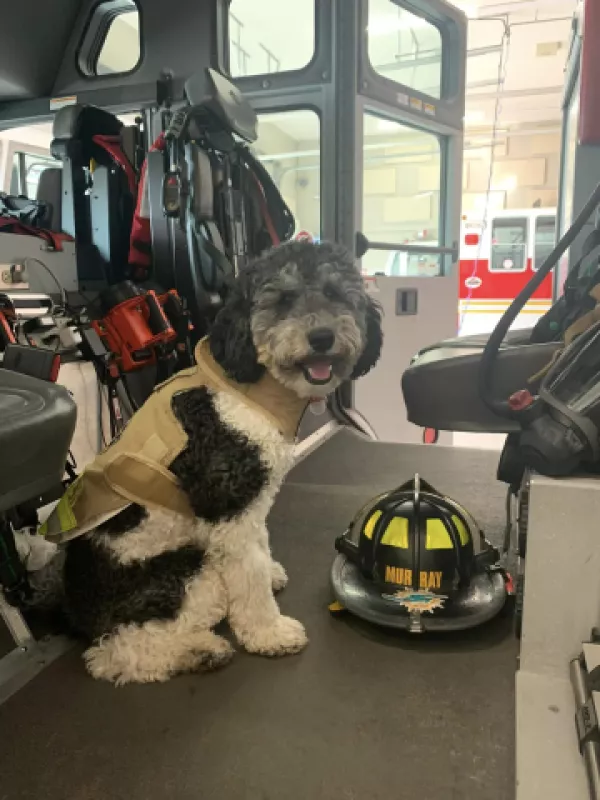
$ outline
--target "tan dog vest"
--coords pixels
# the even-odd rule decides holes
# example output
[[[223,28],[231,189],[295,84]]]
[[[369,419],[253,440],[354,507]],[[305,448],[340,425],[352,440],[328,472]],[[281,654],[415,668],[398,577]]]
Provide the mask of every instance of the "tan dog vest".
[[[186,494],[180,489],[177,478],[168,468],[187,446],[187,435],[172,411],[172,399],[176,394],[203,387],[215,392],[226,392],[267,418],[288,441],[293,441],[308,402],[278,383],[268,372],[255,384],[238,384],[230,380],[211,355],[208,340],[204,339],[197,345],[195,353],[196,366],[180,372],[157,387],[140,409],[136,412],[118,438],[94,459],[68,489],[39,532],[54,542],[63,542],[82,534],[114,516],[133,502],[194,517]]]

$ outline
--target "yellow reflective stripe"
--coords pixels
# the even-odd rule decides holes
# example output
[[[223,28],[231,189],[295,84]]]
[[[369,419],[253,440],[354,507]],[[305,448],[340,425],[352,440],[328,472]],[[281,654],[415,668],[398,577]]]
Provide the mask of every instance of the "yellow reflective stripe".
[[[428,519],[426,530],[426,549],[432,550],[435,549],[452,549],[453,545],[448,531],[442,519]],[[457,516],[453,515],[452,518],[457,528],[459,534],[461,545],[466,545],[469,541],[469,533],[463,522]]]
[[[452,549],[452,540],[442,519],[431,518],[426,521],[426,549],[432,550],[443,549]],[[380,543],[402,549],[408,549],[409,545],[408,520],[403,517],[396,517],[389,523]],[[465,546],[470,540],[470,535],[468,529],[457,515],[451,516],[459,533],[461,545]],[[382,514],[381,510],[376,512],[369,517],[365,524],[363,532],[368,539],[372,539],[375,526]]]
[[[402,549],[408,549],[409,545],[408,538],[408,520],[403,517],[396,517],[390,521],[380,543]],[[381,511],[377,511],[368,519],[364,527],[364,534],[368,539],[372,538],[375,526],[382,513]]]

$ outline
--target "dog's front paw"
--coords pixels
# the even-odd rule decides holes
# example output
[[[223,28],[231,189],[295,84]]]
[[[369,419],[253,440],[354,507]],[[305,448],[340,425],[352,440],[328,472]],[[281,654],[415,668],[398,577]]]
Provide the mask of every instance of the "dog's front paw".
[[[268,656],[280,656],[298,653],[307,645],[308,639],[303,625],[298,621],[292,618],[284,616],[278,616],[271,626],[250,631],[243,641],[243,645],[248,652]]]
[[[288,577],[285,569],[279,562],[273,561],[271,563],[271,578],[273,591],[276,592],[283,590],[287,585],[288,581]]]
[[[193,671],[204,672],[213,671],[224,667],[231,661],[235,653],[233,647],[227,640],[220,636],[214,635],[213,639],[210,647],[205,648],[201,645],[197,650],[192,651],[189,655],[189,664],[182,665],[182,671]]]

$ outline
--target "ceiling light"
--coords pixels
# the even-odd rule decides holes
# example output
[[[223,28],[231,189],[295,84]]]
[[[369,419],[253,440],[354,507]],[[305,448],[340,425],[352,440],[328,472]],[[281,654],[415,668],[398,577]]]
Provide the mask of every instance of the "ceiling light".
[[[478,110],[465,110],[464,120],[465,124],[476,124],[484,122],[486,118],[485,112]]]

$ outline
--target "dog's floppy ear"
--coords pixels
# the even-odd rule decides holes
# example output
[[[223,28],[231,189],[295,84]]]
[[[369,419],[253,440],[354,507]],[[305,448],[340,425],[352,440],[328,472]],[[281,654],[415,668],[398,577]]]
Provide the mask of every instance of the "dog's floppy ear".
[[[366,323],[366,327],[365,342],[363,350],[356,364],[351,377],[353,380],[361,377],[367,374],[376,364],[380,356],[383,342],[382,321],[382,313],[381,306],[367,294]]]
[[[254,345],[250,326],[251,304],[249,300],[250,288],[249,276],[241,275],[231,289],[224,306],[217,315],[209,336],[211,351],[213,356],[230,378],[239,383],[255,383],[264,375],[265,367],[259,364],[256,349]]]

